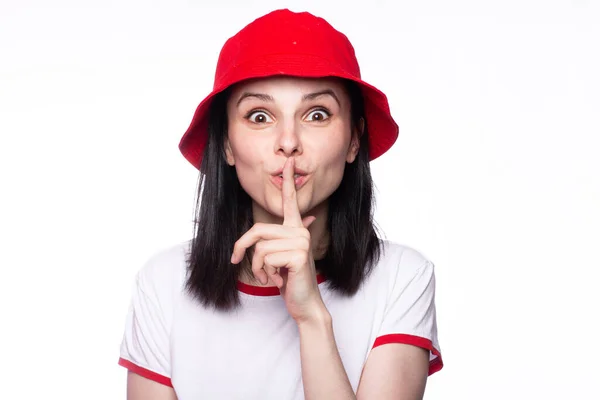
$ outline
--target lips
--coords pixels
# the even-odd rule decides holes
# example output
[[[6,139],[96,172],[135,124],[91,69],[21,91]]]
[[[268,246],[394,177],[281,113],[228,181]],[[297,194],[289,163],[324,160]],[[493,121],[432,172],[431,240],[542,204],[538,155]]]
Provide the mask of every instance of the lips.
[[[309,174],[305,171],[299,168],[294,168],[294,177],[307,175]],[[278,176],[282,177],[283,172],[283,168],[280,168],[280,169],[273,173],[272,175],[274,176]]]
[[[296,189],[297,190],[299,190],[304,184],[308,179],[310,177],[307,175],[295,175],[294,177],[294,181]],[[280,190],[282,190],[283,184],[283,177],[280,175],[273,175],[275,176],[271,176],[271,182]]]
[[[309,176],[307,172],[298,168],[294,168],[294,179],[296,190],[300,189],[304,184],[308,180]],[[283,186],[283,169],[280,169],[271,175],[271,180],[278,189],[281,190]]]

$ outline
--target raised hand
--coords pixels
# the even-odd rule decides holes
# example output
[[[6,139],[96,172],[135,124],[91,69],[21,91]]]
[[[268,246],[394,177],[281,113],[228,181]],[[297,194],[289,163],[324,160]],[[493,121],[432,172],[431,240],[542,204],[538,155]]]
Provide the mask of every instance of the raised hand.
[[[288,158],[283,169],[282,201],[283,205],[283,225],[257,223],[249,230],[235,243],[231,260],[233,264],[241,262],[246,250],[254,245],[254,253],[252,259],[252,271],[254,275],[262,284],[266,284],[270,281],[279,288],[291,316],[297,321],[308,319],[317,316],[324,306],[320,294],[317,281],[314,260],[312,255],[311,236],[308,228],[314,221],[316,217],[310,216],[303,219],[299,211],[294,178],[294,158]]]

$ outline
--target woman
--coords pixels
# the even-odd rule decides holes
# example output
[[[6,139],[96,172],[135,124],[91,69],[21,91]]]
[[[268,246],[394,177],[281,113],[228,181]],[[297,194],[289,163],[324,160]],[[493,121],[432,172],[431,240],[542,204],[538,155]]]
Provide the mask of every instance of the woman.
[[[225,43],[218,61],[214,89],[198,107],[191,124],[179,145],[184,156],[202,172],[195,235],[191,241],[157,253],[138,274],[121,350],[120,364],[128,369],[128,399],[421,399],[428,375],[443,368],[437,340],[433,264],[415,250],[378,239],[372,221],[373,196],[369,162],[390,149],[399,134],[384,94],[361,80],[358,64],[349,40],[320,17],[279,9],[254,21]]]

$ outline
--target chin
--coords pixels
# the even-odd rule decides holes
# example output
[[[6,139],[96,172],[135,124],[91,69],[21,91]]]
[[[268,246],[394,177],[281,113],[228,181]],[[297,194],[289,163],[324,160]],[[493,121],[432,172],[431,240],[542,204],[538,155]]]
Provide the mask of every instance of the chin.
[[[274,219],[283,219],[283,207],[280,194],[279,196],[274,196],[258,201],[254,200],[254,211],[264,215],[263,218]],[[304,199],[300,196],[299,201],[299,211],[302,217],[312,215],[311,212],[315,209],[315,205],[311,203],[309,199]]]

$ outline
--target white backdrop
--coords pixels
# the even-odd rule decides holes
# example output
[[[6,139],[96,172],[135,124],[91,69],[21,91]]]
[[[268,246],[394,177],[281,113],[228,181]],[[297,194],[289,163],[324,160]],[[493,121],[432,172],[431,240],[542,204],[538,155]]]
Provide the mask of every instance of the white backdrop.
[[[180,155],[176,146],[198,103],[210,90],[218,53],[224,41],[251,20],[273,9],[287,7],[320,15],[349,36],[357,51],[364,78],[386,92],[402,133],[393,150],[372,164],[378,192],[377,221],[388,238],[419,249],[436,264],[439,335],[446,367],[429,380],[426,399],[600,399],[599,368],[600,167],[600,3],[594,0],[426,1],[266,1],[250,2],[227,0],[26,1],[0,0],[0,16],[0,269],[0,397],[8,399],[125,399],[125,370],[117,365],[118,351],[134,275],[150,254],[190,237],[197,173]]]

